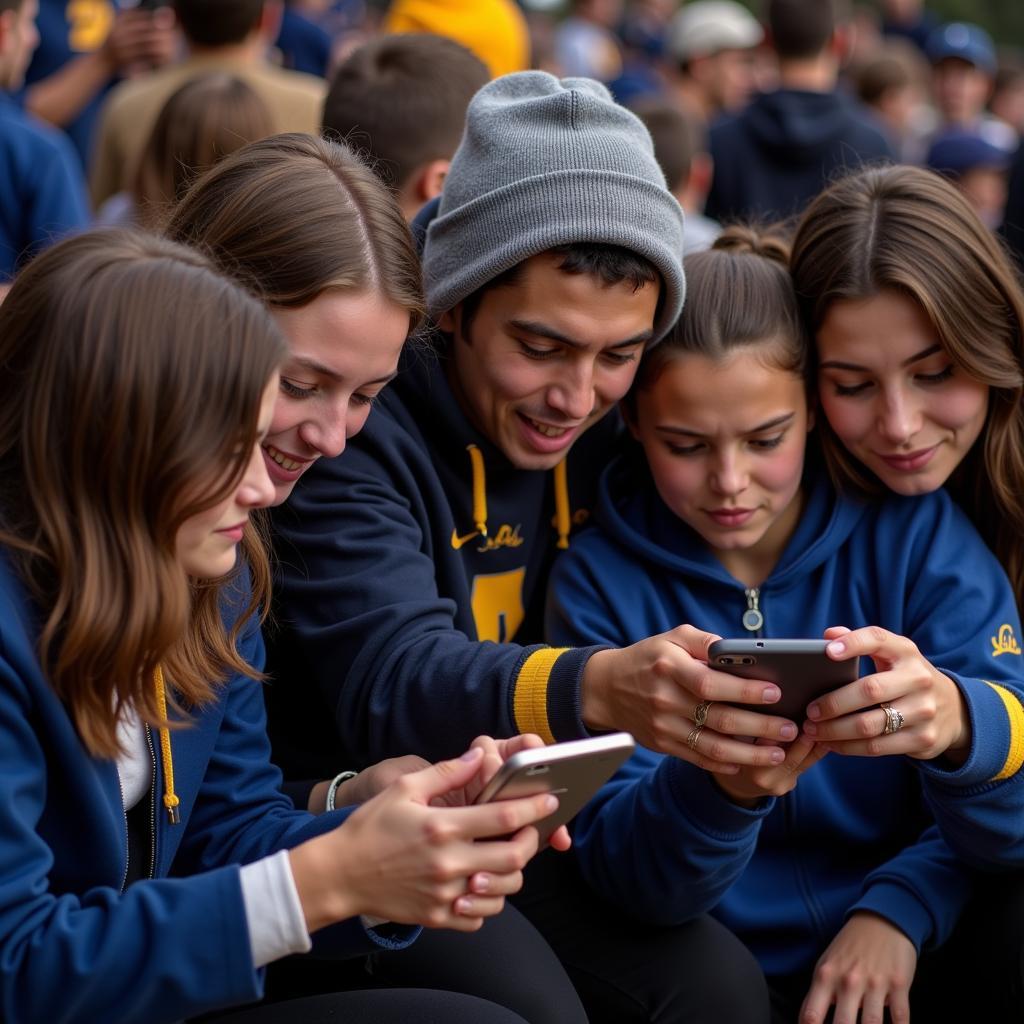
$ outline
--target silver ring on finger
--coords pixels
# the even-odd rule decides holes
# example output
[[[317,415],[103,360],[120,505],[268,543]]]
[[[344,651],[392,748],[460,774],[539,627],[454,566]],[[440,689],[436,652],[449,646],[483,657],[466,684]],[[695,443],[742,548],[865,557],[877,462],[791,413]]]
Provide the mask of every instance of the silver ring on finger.
[[[889,704],[881,704],[880,707],[885,712],[886,720],[883,730],[882,735],[889,735],[897,732],[903,727],[905,720],[903,714],[899,710],[894,708]]]
[[[695,727],[699,729],[703,727],[707,724],[708,711],[714,702],[706,700],[696,705],[693,714],[693,719]]]
[[[694,729],[689,734],[686,741],[688,748],[696,752],[697,750],[697,744],[704,729],[704,725],[696,725]]]

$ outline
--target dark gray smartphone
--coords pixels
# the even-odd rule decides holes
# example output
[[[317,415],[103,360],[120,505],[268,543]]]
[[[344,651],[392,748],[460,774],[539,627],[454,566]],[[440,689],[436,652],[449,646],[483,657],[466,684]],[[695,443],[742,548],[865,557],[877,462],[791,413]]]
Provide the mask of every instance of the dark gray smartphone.
[[[481,792],[475,802],[481,804],[497,800],[518,798],[548,792],[558,796],[559,806],[556,811],[535,824],[540,834],[541,847],[545,846],[555,830],[569,821],[629,757],[635,749],[633,737],[627,733],[621,732],[579,740],[565,742],[519,752],[506,761]]]
[[[714,669],[745,678],[765,680],[779,686],[782,696],[776,704],[757,707],[741,705],[745,710],[754,710],[790,719],[798,724],[806,720],[806,706],[817,698],[859,678],[859,658],[840,662],[831,660],[824,651],[829,641],[800,639],[743,639],[715,640],[709,647],[709,665]]]

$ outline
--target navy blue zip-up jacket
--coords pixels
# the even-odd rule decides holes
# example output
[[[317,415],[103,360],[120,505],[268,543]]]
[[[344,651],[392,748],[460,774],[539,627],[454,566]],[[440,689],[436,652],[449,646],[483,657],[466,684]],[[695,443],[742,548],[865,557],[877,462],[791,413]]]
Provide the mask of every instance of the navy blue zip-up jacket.
[[[882,132],[854,100],[837,91],[825,93],[784,89],[758,96],[739,114],[719,120],[709,132],[709,146],[714,162],[714,176],[704,212],[719,222],[784,219],[795,215],[843,169],[853,170],[865,163],[892,160],[892,151]]]
[[[390,756],[414,752],[432,760],[459,753],[479,734],[507,736],[528,730],[556,740],[587,735],[580,717],[579,678],[592,649],[554,650],[540,643],[548,573],[555,550],[586,516],[619,425],[614,413],[585,432],[568,453],[563,472],[521,471],[468,422],[448,385],[441,356],[412,347],[395,382],[386,389],[363,430],[337,459],[319,459],[299,480],[289,501],[274,511],[276,627],[269,632],[269,717],[275,760],[292,779],[320,778]]]
[[[793,792],[750,809],[731,803],[707,773],[681,760],[641,749],[575,821],[575,849],[590,883],[634,914],[656,923],[676,923],[709,909],[748,944],[770,976],[808,969],[853,910],[869,910],[891,921],[920,949],[946,940],[970,893],[971,871],[956,853],[980,867],[1024,864],[1024,717],[1019,617],[1009,581],[965,517],[945,492],[868,504],[836,497],[825,477],[810,474],[803,516],[777,567],[758,590],[765,637],[820,637],[825,627],[878,625],[914,640],[925,656],[957,683],[967,705],[974,737],[968,760],[958,769],[905,757],[863,758],[830,754],[806,772]],[[625,644],[686,622],[727,637],[744,636],[745,587],[727,573],[700,538],[663,505],[646,472],[619,462],[604,476],[596,516],[601,527],[585,532],[554,568],[548,616],[549,635],[556,641]]]
[[[261,683],[240,675],[228,680],[210,705],[192,713],[189,727],[171,731],[171,747],[181,823],[171,825],[163,812],[152,816],[152,877],[125,887],[128,868],[128,832],[116,762],[88,754],[66,709],[43,674],[36,654],[39,620],[0,548],[0,1019],[7,1024],[158,1024],[261,998],[263,970],[254,969],[238,867],[337,827],[348,811],[312,816],[295,810],[279,790],[280,772],[270,763]],[[419,929],[397,927],[393,937],[368,931],[356,918],[317,933],[314,949],[341,956],[406,945]],[[237,649],[250,664],[261,668],[263,647],[255,618],[244,627]],[[165,769],[158,742],[153,744],[154,778],[151,800],[164,789]],[[229,623],[248,602],[243,581],[227,608]]]

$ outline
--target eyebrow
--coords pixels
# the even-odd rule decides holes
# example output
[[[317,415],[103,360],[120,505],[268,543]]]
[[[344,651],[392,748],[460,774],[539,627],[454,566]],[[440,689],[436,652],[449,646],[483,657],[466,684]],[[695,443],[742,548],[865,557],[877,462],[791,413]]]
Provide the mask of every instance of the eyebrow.
[[[843,369],[858,372],[868,372],[868,368],[857,364],[834,360],[819,363],[819,369]],[[938,352],[942,351],[941,345],[935,344],[908,358],[901,363],[901,367],[907,367]]]
[[[336,382],[342,382],[344,378],[334,370],[315,360],[305,357],[294,357],[294,362],[303,368],[324,376]],[[396,371],[386,375],[367,382],[363,386],[379,384],[386,384],[397,376]]]
[[[587,344],[571,338],[551,327],[540,322],[516,319],[512,319],[507,323],[515,329],[554,341],[576,350],[583,350],[589,348]],[[653,335],[653,330],[648,330],[627,339],[621,340],[603,348],[607,349],[620,349],[648,343]]]
[[[795,417],[795,412],[790,412],[763,423],[755,427],[739,432],[744,435],[760,433],[788,425]],[[697,431],[682,427],[660,425],[655,428],[660,432],[676,435],[681,435],[695,437],[704,437],[708,436]]]

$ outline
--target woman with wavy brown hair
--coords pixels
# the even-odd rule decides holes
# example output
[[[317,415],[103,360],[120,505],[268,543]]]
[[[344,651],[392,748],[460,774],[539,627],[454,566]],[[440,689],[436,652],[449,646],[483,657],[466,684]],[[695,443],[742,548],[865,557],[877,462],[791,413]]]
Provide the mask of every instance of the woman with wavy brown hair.
[[[805,210],[794,240],[791,269],[805,324],[813,337],[822,444],[835,479],[866,493],[886,489],[905,495],[923,494],[945,485],[970,517],[1009,575],[1020,605],[1024,605],[1024,297],[1021,284],[1005,251],[955,187],[944,179],[920,168],[900,166],[865,170],[833,183]]]
[[[424,315],[419,262],[408,227],[395,197],[357,155],[340,143],[288,133],[256,142],[229,156],[197,181],[172,212],[164,229],[169,237],[200,249],[265,303],[289,345],[270,428],[261,445],[265,467],[276,490],[272,504],[282,506],[314,460],[342,456],[347,439],[362,429],[377,397],[396,372],[407,337]],[[508,1007],[536,1024],[564,1024],[583,1019],[583,1009],[564,971],[541,936],[510,906],[478,936],[433,931],[406,953],[374,955],[372,977],[396,985],[425,985],[467,992]],[[325,708],[294,689],[271,685],[267,689],[268,721],[275,760],[286,770],[286,791],[298,806],[320,813],[328,806],[366,801],[400,775],[427,764],[417,756],[391,758],[374,765],[310,764],[310,736],[328,735],[327,749],[341,749],[342,743]],[[271,969],[269,986],[277,994],[366,985],[370,976],[361,969],[346,976],[315,958],[294,958]],[[483,737],[488,772],[519,748],[542,743],[536,736],[495,741]],[[334,779],[309,778],[319,768]],[[554,843],[564,848],[569,838],[560,832]]]
[[[9,1024],[57,1020],[75,1024],[172,1021],[260,998],[264,965],[317,942],[340,956],[405,945],[416,935],[403,921],[471,931],[500,910],[538,840],[526,825],[552,810],[541,798],[479,807],[457,806],[484,761],[480,751],[410,775],[355,811],[312,816],[295,810],[279,790],[280,774],[270,764],[262,700],[259,607],[266,607],[267,568],[250,519],[275,498],[260,446],[270,426],[284,344],[266,310],[191,249],[130,232],[96,232],[62,242],[34,261],[18,278],[0,311],[0,1017]],[[228,1020],[401,1021],[435,1015],[447,1020],[522,1021],[498,1006],[444,992],[377,992],[326,996],[228,1014]],[[486,895],[476,895],[481,872],[489,882]],[[473,842],[514,832],[509,840]]]

